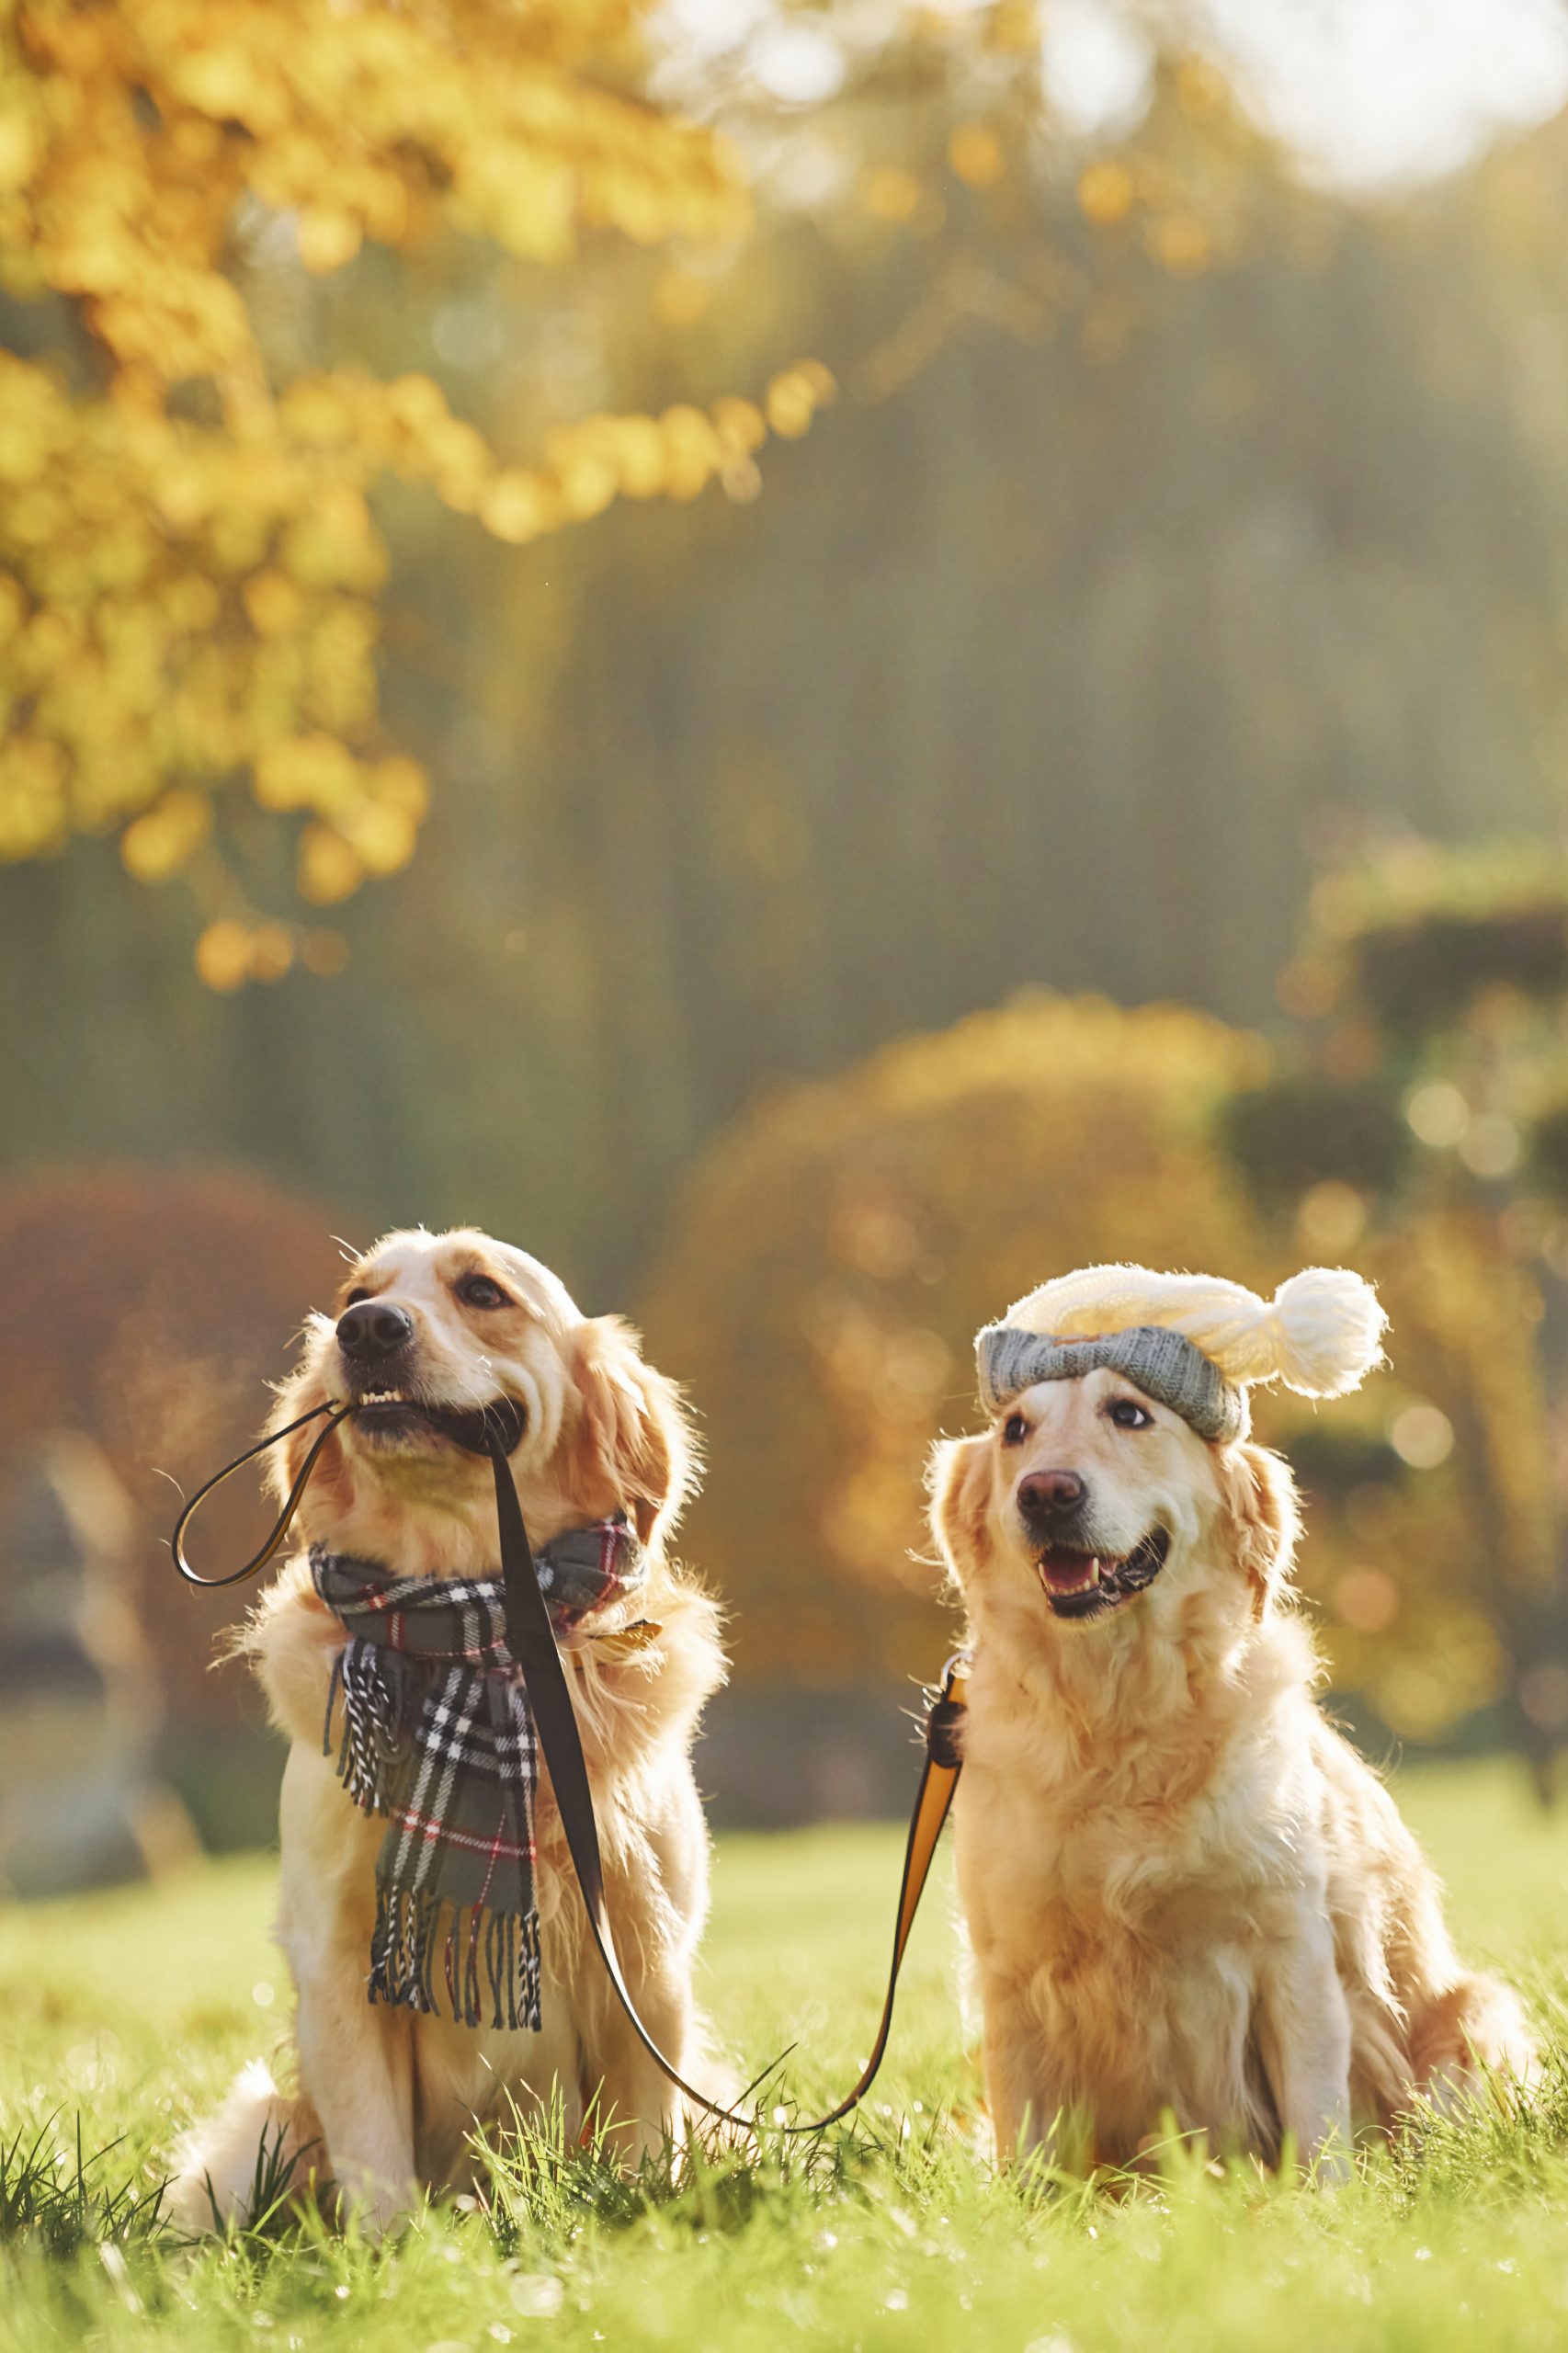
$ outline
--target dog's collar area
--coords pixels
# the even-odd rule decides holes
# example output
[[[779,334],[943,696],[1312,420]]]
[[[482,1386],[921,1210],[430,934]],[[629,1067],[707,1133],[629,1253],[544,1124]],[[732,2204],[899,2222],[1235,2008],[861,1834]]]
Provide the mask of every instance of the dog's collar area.
[[[1119,1561],[1062,1548],[1052,1548],[1051,1554],[1037,1557],[1037,1571],[1052,1615],[1072,1622],[1081,1622],[1105,1615],[1130,1600],[1151,1586],[1165,1565],[1171,1540],[1168,1530],[1157,1526],[1124,1558]],[[1056,1565],[1071,1558],[1083,1561],[1083,1581],[1070,1584]],[[1052,1561],[1053,1571],[1047,1570],[1047,1558]]]

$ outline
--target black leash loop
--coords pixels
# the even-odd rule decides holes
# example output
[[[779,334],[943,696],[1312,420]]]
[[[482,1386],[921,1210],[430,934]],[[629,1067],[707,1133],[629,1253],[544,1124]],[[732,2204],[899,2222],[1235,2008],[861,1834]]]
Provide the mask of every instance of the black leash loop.
[[[357,1409],[352,1404],[337,1409],[325,1403],[267,1436],[205,1483],[186,1504],[177,1519],[172,1540],[173,1559],[179,1573],[189,1585],[205,1589],[217,1589],[239,1584],[260,1571],[274,1557],[282,1545],[324,1446],[340,1423]],[[233,1473],[273,1445],[326,1414],[332,1417],[312,1444],[290,1488],[278,1518],[259,1551],[240,1568],[224,1576],[204,1577],[192,1569],[185,1551],[185,1534],[195,1513],[207,1497]]]
[[[670,2083],[709,2117],[747,2131],[758,2130],[758,2120],[713,2102],[683,2079],[644,2026],[620,1969],[607,1904],[602,1859],[585,1759],[563,1665],[539,1578],[508,1455],[522,1435],[522,1415],[510,1400],[472,1414],[418,1409],[469,1451],[489,1457],[494,1477],[508,1648],[522,1679],[594,1941],[619,2002],[638,2040]],[[232,1586],[257,1573],[275,1556],[284,1541],[322,1449],[339,1424],[358,1409],[354,1402],[337,1408],[329,1402],[266,1437],[198,1489],[178,1517],[172,1543],[176,1565],[187,1583],[209,1590]],[[927,1721],[927,1745],[906,1844],[889,1982],[873,2050],[854,2088],[823,2117],[775,2128],[793,2136],[817,2132],[842,2120],[863,2099],[880,2069],[889,2040],[902,1961],[937,1839],[950,1806],[962,1761],[958,1740],[965,1662],[960,1653],[949,1662],[942,1696]],[[264,1545],[243,1567],[223,1577],[204,1578],[192,1570],[184,1550],[185,1532],[197,1508],[218,1485],[264,1450],[321,1416],[330,1416],[312,1444]]]
[[[172,1548],[176,1569],[188,1584],[202,1589],[218,1589],[241,1583],[263,1569],[282,1546],[323,1448],[339,1425],[360,1409],[356,1400],[339,1407],[328,1401],[267,1435],[204,1483],[184,1506],[175,1527]],[[317,1437],[294,1480],[278,1518],[262,1547],[243,1566],[222,1577],[203,1577],[193,1569],[185,1552],[185,1534],[197,1510],[215,1489],[258,1455],[322,1415],[331,1415],[324,1429]],[[415,1410],[470,1452],[487,1455],[497,1439],[507,1453],[519,1443],[527,1421],[523,1411],[512,1399],[500,1397],[483,1408],[466,1411],[421,1405]]]

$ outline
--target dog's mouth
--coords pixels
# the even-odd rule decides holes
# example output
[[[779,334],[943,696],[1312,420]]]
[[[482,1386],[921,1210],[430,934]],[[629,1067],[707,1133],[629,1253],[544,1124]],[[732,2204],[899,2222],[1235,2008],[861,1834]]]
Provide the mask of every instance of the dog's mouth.
[[[372,1452],[449,1451],[452,1442],[427,1415],[423,1401],[403,1389],[389,1386],[370,1390],[354,1401],[353,1427],[359,1441]]]
[[[527,1428],[527,1408],[517,1401],[503,1393],[478,1408],[446,1405],[403,1387],[383,1383],[350,1399],[356,1432],[373,1452],[457,1451],[483,1457],[489,1453],[492,1436],[499,1436],[506,1452],[513,1452]]]
[[[1148,1587],[1165,1566],[1170,1545],[1169,1531],[1156,1526],[1131,1552],[1120,1558],[1060,1545],[1049,1547],[1036,1557],[1036,1565],[1041,1586],[1053,1614],[1063,1620],[1081,1621],[1108,1613]]]

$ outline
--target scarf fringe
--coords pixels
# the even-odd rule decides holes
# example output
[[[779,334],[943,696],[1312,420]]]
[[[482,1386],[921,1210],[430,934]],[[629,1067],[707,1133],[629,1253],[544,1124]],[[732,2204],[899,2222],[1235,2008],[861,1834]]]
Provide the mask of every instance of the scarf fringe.
[[[334,1706],[342,1692],[342,1723],[336,1771],[353,1803],[367,1813],[387,1814],[393,1802],[391,1769],[405,1745],[401,1677],[388,1671],[381,1653],[369,1642],[352,1640],[335,1655],[327,1697],[323,1754],[331,1756]]]
[[[437,1966],[446,1995],[445,2015],[472,2029],[485,2025],[484,2006],[487,2000],[493,2029],[540,2031],[541,1972],[538,1916],[473,1905],[454,1906],[439,1896],[382,1885],[378,1888],[377,1914],[371,1943],[369,1995],[370,2002],[437,2016],[444,2014],[437,1995]]]
[[[324,1722],[323,1750],[356,1808],[388,1824],[377,1863],[377,1903],[366,1989],[369,2001],[500,2031],[541,2029],[540,1938],[536,1907],[533,1805],[539,1773],[537,1739],[525,1689],[506,1650],[502,1580],[395,1578],[377,1564],[314,1549],[311,1560],[315,1590],[349,1637],[334,1662]],[[647,1563],[624,1522],[569,1532],[552,1569],[551,1611],[567,1623],[633,1590],[647,1577]]]

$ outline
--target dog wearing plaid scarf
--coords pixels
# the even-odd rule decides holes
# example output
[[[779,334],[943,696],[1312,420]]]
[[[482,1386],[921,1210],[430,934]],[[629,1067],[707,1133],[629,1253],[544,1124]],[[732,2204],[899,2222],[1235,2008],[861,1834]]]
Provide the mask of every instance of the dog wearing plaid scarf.
[[[352,1267],[334,1313],[310,1316],[300,1366],[279,1392],[276,1427],[330,1399],[359,1407],[329,1438],[295,1522],[301,1540],[239,1638],[290,1748],[282,1789],[280,1939],[295,1983],[298,2090],[281,2090],[258,2061],[181,2149],[173,2211],[193,2229],[244,2217],[263,2141],[376,2231],[424,2192],[465,2187],[476,2126],[559,2109],[569,2139],[601,2123],[627,2164],[687,2127],[684,2102],[632,2038],[594,1952],[523,1694],[506,1654],[491,1469],[422,1416],[421,1406],[461,1414],[509,1397],[524,1421],[511,1463],[577,1710],[624,1968],[640,2011],[680,2072],[724,2092],[692,1994],[693,1961],[707,1908],[708,1841],[689,1758],[699,1711],[724,1675],[714,1605],[665,1551],[694,1472],[692,1441],[676,1393],[616,1318],[585,1318],[547,1267],[475,1231],[391,1234]],[[279,1491],[290,1484],[313,1434],[309,1427],[280,1448]]]

